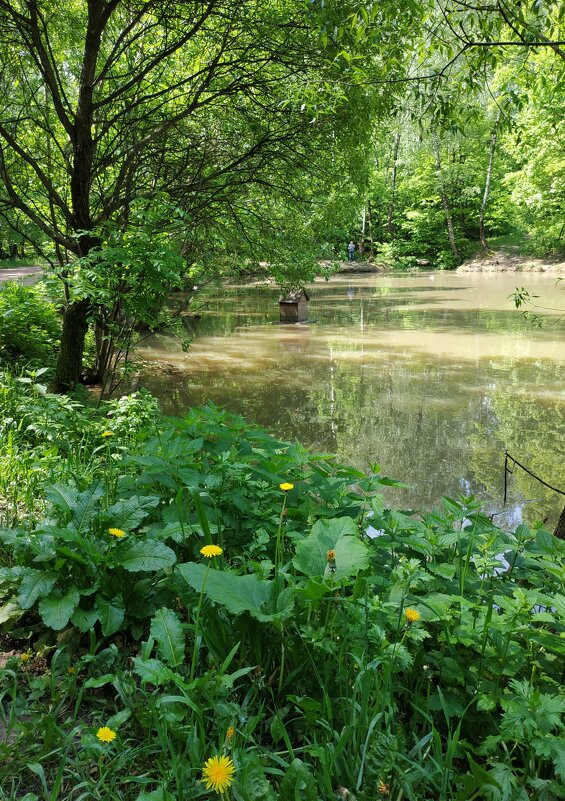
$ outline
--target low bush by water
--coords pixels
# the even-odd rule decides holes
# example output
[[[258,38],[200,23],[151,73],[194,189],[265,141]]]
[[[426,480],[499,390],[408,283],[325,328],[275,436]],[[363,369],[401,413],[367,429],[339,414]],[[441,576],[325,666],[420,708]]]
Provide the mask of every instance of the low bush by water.
[[[214,407],[197,408],[181,419],[161,419],[150,395],[131,396],[93,410],[77,401],[48,394],[37,375],[24,382],[3,376],[0,394],[3,415],[0,463],[2,671],[0,800],[4,801],[69,800],[180,801],[221,796],[239,801],[411,799],[559,800],[565,791],[564,696],[565,616],[565,544],[543,530],[520,526],[513,534],[497,528],[472,499],[444,499],[441,510],[420,516],[385,508],[380,491],[391,479],[364,474],[269,435]]]

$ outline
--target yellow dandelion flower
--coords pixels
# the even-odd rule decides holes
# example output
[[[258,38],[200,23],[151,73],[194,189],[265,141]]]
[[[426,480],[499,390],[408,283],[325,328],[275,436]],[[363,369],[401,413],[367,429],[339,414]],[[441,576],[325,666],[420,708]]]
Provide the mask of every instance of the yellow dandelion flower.
[[[223,549],[216,545],[205,545],[200,550],[200,554],[205,557],[210,558],[221,555],[223,553]]]
[[[378,793],[382,795],[389,795],[390,793],[390,785],[385,783],[381,781],[378,786]]]
[[[69,675],[73,675],[75,672],[75,668],[71,666],[70,665],[67,669],[67,671]]]
[[[217,794],[222,794],[229,788],[233,781],[233,775],[235,771],[235,767],[231,758],[226,756],[216,756],[210,758],[205,762],[203,770],[203,781],[207,790],[213,789]]]
[[[109,528],[108,531],[112,536],[119,538],[121,538],[125,536],[125,532],[123,530],[116,528]]]
[[[286,482],[280,484],[279,487],[282,491],[286,492],[291,490],[294,488],[294,484]]]
[[[96,734],[97,739],[104,744],[112,742],[116,737],[116,732],[106,726],[99,728]]]
[[[20,659],[23,662],[27,662],[29,661],[31,657],[30,653],[26,652],[21,654]]]
[[[406,608],[405,613],[405,617],[408,623],[412,623],[417,622],[420,618],[420,613],[416,610],[412,608]]]
[[[106,430],[100,435],[103,437],[108,437],[113,435],[113,432],[111,431]]]
[[[335,550],[331,549],[327,551],[326,557],[328,562],[334,561],[336,556],[336,554]]]
[[[235,729],[233,726],[229,726],[226,732],[226,740],[230,741],[234,736],[235,734]]]

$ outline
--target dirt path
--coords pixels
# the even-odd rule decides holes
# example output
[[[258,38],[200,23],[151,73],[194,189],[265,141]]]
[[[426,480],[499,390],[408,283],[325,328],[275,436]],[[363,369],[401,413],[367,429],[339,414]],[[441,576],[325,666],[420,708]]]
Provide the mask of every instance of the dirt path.
[[[7,281],[19,280],[23,285],[30,285],[39,280],[42,274],[42,267],[28,265],[19,267],[5,268],[0,269],[0,284]]]

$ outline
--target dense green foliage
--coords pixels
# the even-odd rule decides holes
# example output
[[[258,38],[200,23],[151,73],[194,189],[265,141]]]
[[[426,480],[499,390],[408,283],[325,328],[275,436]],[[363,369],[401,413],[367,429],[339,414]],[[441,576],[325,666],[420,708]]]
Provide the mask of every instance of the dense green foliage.
[[[435,514],[407,515],[385,508],[378,489],[390,479],[365,475],[272,437],[217,409],[203,408],[177,420],[155,419],[151,398],[131,397],[95,411],[5,379],[3,397],[12,449],[36,448],[33,469],[20,467],[19,487],[33,481],[33,498],[12,495],[2,486],[3,517],[13,524],[2,528],[1,611],[5,650],[14,649],[2,672],[2,715],[10,745],[4,745],[0,799],[195,799],[207,795],[200,778],[205,760],[218,753],[233,758],[236,778],[226,794],[238,801],[347,798],[373,799],[377,793],[410,799],[557,800],[565,790],[563,664],[565,652],[565,547],[549,533],[521,526],[513,535],[498,528],[469,499],[447,500]],[[223,553],[208,559],[199,552],[205,544],[219,546]],[[104,744],[96,735],[106,725],[117,738]],[[32,513],[20,520],[22,499]]]
[[[46,299],[39,288],[21,286],[16,282],[7,282],[0,291],[0,362],[5,365],[24,364],[35,366],[44,366],[54,361],[60,333],[60,323],[54,305]]]

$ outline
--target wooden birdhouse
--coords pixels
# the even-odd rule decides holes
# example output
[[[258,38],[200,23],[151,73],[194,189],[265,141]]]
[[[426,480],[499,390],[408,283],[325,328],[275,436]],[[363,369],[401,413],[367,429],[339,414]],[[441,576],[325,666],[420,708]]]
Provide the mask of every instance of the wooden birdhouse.
[[[298,290],[294,290],[280,297],[279,301],[280,315],[280,323],[293,323],[306,322],[308,319],[308,305],[309,297],[303,288]]]

